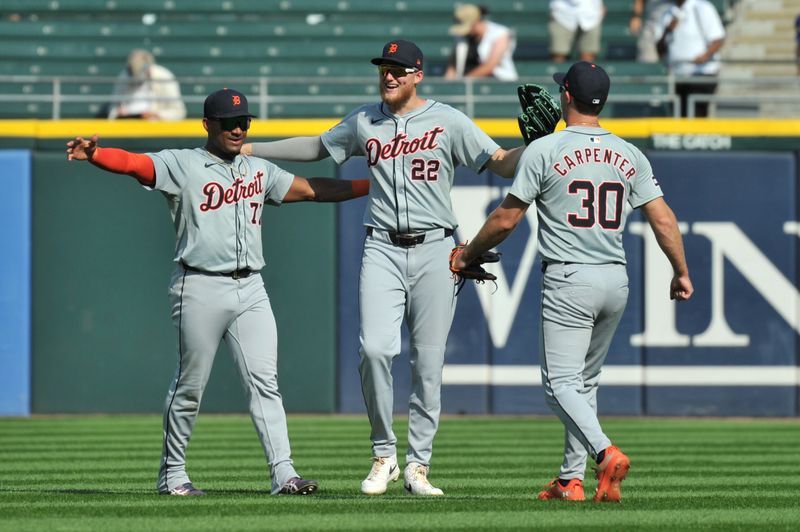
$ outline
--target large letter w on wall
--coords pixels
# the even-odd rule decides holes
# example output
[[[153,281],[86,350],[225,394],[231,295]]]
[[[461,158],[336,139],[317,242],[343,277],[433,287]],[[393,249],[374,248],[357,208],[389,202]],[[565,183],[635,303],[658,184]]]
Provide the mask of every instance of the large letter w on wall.
[[[486,269],[497,276],[497,291],[493,294],[485,290],[476,290],[485,316],[493,344],[497,349],[505,346],[520,304],[521,299],[528,281],[537,252],[537,217],[535,208],[531,208],[526,213],[531,232],[522,254],[515,278],[510,284],[501,265],[486,265]],[[470,186],[453,188],[452,192],[454,211],[459,222],[458,235],[460,241],[473,238],[484,224],[487,207],[494,201],[505,196],[508,188],[499,189],[495,187]]]

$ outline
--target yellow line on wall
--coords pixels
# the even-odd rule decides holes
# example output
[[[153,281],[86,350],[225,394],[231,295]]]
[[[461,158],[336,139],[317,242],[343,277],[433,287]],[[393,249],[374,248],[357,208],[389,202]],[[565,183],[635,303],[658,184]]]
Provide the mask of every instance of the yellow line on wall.
[[[176,122],[153,122],[129,120],[4,120],[0,121],[0,137],[28,137],[44,139],[62,138],[66,140],[75,136],[89,136],[96,133],[102,137],[142,138],[155,137],[206,137],[201,119]],[[601,120],[602,125],[617,135],[627,138],[646,138],[656,134],[686,134],[755,137],[800,137],[800,119],[697,119],[643,118],[639,119],[611,119]],[[336,124],[338,119],[290,119],[254,120],[250,132],[250,136],[261,137],[317,136]],[[477,124],[490,136],[501,138],[511,138],[520,137],[516,119],[497,119],[477,119]],[[565,127],[562,121],[558,129]]]

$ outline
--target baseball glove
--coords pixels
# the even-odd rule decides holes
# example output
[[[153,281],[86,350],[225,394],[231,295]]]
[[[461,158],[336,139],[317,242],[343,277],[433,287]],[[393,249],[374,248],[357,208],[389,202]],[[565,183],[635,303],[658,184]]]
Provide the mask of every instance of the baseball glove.
[[[479,284],[483,283],[488,280],[493,282],[498,278],[493,274],[485,270],[481,265],[485,263],[494,263],[499,262],[501,253],[489,251],[484,252],[478,257],[474,259],[463,268],[459,269],[454,266],[454,262],[463,251],[466,244],[460,244],[453,248],[450,254],[449,262],[451,271],[456,282],[459,286],[457,294],[460,292],[467,280],[473,280]]]
[[[560,104],[544,87],[534,84],[519,85],[517,90],[522,112],[518,117],[519,127],[526,145],[537,139],[553,132],[561,116]]]

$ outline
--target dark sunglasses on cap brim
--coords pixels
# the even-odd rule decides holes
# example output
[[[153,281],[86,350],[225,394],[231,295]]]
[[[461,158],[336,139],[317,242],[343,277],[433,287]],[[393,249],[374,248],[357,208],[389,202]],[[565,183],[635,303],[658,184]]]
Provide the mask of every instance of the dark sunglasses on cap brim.
[[[240,117],[218,118],[213,118],[212,120],[218,121],[222,129],[226,131],[232,131],[238,128],[245,132],[250,128],[251,118],[246,116],[238,116]]]

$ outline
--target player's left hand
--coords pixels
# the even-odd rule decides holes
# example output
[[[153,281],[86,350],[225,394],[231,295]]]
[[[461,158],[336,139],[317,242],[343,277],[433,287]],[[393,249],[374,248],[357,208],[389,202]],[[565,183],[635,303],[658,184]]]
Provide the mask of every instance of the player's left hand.
[[[683,301],[688,300],[692,295],[694,291],[692,283],[688,275],[674,276],[670,286],[670,300]]]
[[[95,149],[97,145],[98,136],[95,134],[88,141],[82,137],[76,137],[74,140],[67,142],[67,160],[91,160],[94,154]]]

